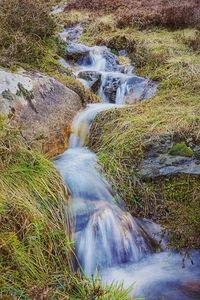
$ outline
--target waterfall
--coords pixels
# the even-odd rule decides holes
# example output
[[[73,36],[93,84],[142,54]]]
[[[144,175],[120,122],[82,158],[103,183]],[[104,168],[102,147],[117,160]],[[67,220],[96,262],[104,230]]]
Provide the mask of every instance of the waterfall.
[[[68,39],[68,56],[75,52],[79,58],[75,63],[69,65],[75,75],[85,86],[95,90],[101,98],[103,103],[89,105],[75,117],[72,126],[72,131],[68,150],[54,160],[55,165],[61,174],[71,194],[72,200],[72,209],[74,217],[74,226],[76,253],[83,271],[90,277],[98,271],[104,282],[123,281],[127,287],[135,282],[134,296],[144,296],[148,300],[156,300],[160,299],[171,300],[194,300],[200,299],[198,294],[191,289],[194,284],[200,285],[200,261],[194,267],[188,262],[184,270],[182,269],[181,256],[166,249],[165,241],[161,239],[160,234],[162,227],[149,220],[132,217],[124,208],[123,201],[114,192],[99,167],[96,155],[86,147],[91,124],[98,114],[108,109],[121,108],[126,103],[131,103],[152,97],[156,92],[156,84],[145,78],[138,77],[131,66],[121,66],[116,55],[113,55],[107,47],[100,46],[90,47],[76,43],[83,31],[79,24],[73,28],[66,28],[61,36],[64,40]],[[194,261],[199,255],[198,251],[191,254]],[[65,61],[60,61],[65,66],[69,66]]]
[[[70,139],[70,149],[65,152],[55,163],[70,190],[73,200],[72,211],[73,209],[76,226],[76,248],[78,257],[85,273],[90,276],[99,270],[109,267],[129,262],[137,262],[149,253],[158,248],[158,244],[153,235],[160,231],[160,226],[155,226],[155,232],[151,234],[134,219],[130,214],[126,212],[118,205],[111,188],[109,184],[103,176],[97,162],[96,156],[86,148],[84,147],[89,131],[90,125],[98,113],[107,109],[118,107],[117,105],[109,104],[94,104],[88,106],[85,110],[81,112],[76,116],[72,125],[72,133]]]

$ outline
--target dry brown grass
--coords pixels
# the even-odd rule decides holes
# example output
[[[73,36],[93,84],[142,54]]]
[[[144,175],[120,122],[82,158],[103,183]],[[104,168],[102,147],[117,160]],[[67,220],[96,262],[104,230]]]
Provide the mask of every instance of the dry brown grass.
[[[177,0],[168,0],[170,1],[160,0],[155,1],[153,0],[141,0],[143,1],[135,0],[125,0],[127,1],[119,0],[114,1],[110,0],[93,0],[89,1],[85,0],[71,0],[66,10],[73,9],[86,9],[98,14],[108,14],[113,13],[117,19],[120,26],[125,26],[136,25],[142,28],[146,28],[152,26],[160,26],[170,28],[170,29],[183,28],[190,26],[199,26],[200,22],[200,12],[199,8],[200,2],[199,0],[185,0],[181,1]]]
[[[42,60],[47,53],[47,40],[53,36],[56,28],[56,24],[49,14],[49,8],[45,0],[40,1],[40,0],[33,1],[29,0],[1,0],[0,3],[1,7],[0,12],[0,63],[5,66],[9,66],[13,63],[25,63],[31,65],[36,64]]]

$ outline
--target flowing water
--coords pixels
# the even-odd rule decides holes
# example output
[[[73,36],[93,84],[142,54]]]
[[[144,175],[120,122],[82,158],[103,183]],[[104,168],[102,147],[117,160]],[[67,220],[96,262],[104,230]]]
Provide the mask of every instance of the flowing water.
[[[200,299],[200,272],[199,251],[191,254],[194,264],[188,259],[184,268],[182,268],[182,259],[180,255],[166,250],[165,243],[160,238],[161,227],[149,220],[134,218],[124,210],[123,202],[113,192],[110,185],[102,174],[95,154],[85,147],[91,124],[99,112],[109,109],[119,108],[131,99],[139,101],[153,96],[156,91],[156,84],[147,79],[136,76],[132,67],[120,65],[118,58],[111,53],[106,47],[88,47],[74,42],[80,35],[81,30],[78,24],[74,29],[66,29],[62,36],[70,42],[69,51],[76,51],[81,55],[74,66],[69,64],[75,75],[90,89],[95,84],[97,93],[101,96],[102,103],[90,105],[76,116],[73,123],[69,149],[55,160],[55,164],[69,189],[72,197],[72,208],[75,224],[76,252],[82,269],[88,276],[92,276],[96,271],[100,273],[104,282],[123,281],[127,287],[133,284],[133,295],[144,297],[148,300],[194,300]],[[68,62],[63,63],[69,66]]]

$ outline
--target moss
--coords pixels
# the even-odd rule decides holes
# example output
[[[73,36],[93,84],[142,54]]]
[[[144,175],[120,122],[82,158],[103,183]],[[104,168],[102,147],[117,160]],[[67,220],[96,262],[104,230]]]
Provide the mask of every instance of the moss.
[[[192,157],[193,155],[193,150],[189,147],[183,142],[184,143],[178,143],[172,146],[173,147],[169,150],[169,154],[172,155],[177,156],[175,155],[187,157]]]
[[[22,84],[20,83],[18,83],[18,90],[16,94],[18,96],[22,96],[28,101],[30,101],[34,98],[33,93],[34,92],[26,90]]]
[[[10,101],[14,100],[13,99],[13,94],[9,91],[11,90],[5,90],[2,92],[2,96],[6,99]]]

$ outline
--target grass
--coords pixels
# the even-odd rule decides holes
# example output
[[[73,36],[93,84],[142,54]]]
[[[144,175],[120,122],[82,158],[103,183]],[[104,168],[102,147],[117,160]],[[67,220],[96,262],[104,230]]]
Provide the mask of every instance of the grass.
[[[86,88],[85,88],[83,84],[71,76],[64,75],[59,73],[60,72],[53,72],[53,76],[59,81],[69,88],[70,89],[77,93],[80,97],[82,101],[83,106],[87,106],[85,105],[89,103],[94,103],[99,102],[99,97],[93,93],[93,92]]]
[[[0,148],[1,157],[0,162],[0,187],[1,191],[0,204],[0,226],[1,230],[0,239],[0,262],[1,272],[0,283],[1,293],[8,291],[22,289],[31,292],[32,287],[42,288],[47,287],[51,280],[51,276],[55,274],[63,274],[72,270],[72,257],[73,245],[71,241],[71,224],[69,211],[65,208],[68,206],[69,198],[67,191],[64,188],[61,179],[50,161],[49,161],[40,154],[28,149],[22,142],[18,132],[7,123],[7,121],[1,120],[1,128],[0,133],[1,137]]]
[[[49,16],[49,12],[48,5],[43,1],[29,1],[9,0],[10,1],[3,0],[1,1],[0,24],[0,64],[6,67],[15,64],[25,64],[38,67],[49,51],[48,42],[53,36],[56,29],[56,25],[52,17]]]
[[[17,129],[12,127],[9,121],[1,118],[0,123],[0,188],[1,192],[0,199],[0,298],[3,299],[37,299],[42,296],[45,299],[98,299],[102,300],[113,299],[122,299],[126,300],[130,299],[130,289],[125,290],[121,284],[114,284],[110,286],[105,286],[97,277],[93,281],[78,273],[75,272],[74,263],[75,258],[73,250],[72,233],[72,225],[69,207],[70,197],[52,163],[41,154],[29,149],[24,142]]]
[[[125,1],[121,0],[117,0],[114,2],[111,0],[104,0],[100,1],[92,0],[88,2],[87,0],[71,0],[68,4],[67,10],[74,9],[82,10],[86,10],[91,12],[96,15],[100,15],[113,14],[117,22],[120,27],[129,26],[136,26],[140,28],[161,27],[168,28],[173,30],[179,28],[186,28],[189,26],[194,27],[199,26],[200,19],[199,18],[199,0],[182,0],[181,2],[178,0],[167,1],[159,0],[156,1],[152,0],[149,1],[145,0],[127,0]]]
[[[200,144],[200,94],[200,54],[193,45],[198,44],[198,30],[190,28],[183,30],[170,31],[166,29],[139,30],[131,27],[121,28],[116,27],[111,31],[103,29],[92,36],[90,26],[82,39],[90,44],[98,42],[102,43],[113,40],[117,43],[115,36],[126,36],[133,48],[128,48],[130,58],[136,69],[137,74],[149,77],[159,83],[157,95],[153,99],[118,110],[111,110],[100,114],[93,125],[89,145],[98,154],[99,160],[115,189],[126,203],[130,211],[137,216],[148,217],[167,226],[175,232],[172,238],[175,247],[178,235],[179,244],[185,247],[200,247],[200,242],[198,238],[200,224],[197,212],[200,208],[198,192],[199,177],[190,177],[196,184],[191,185],[190,179],[186,176],[179,181],[178,176],[176,184],[174,178],[168,179],[173,187],[171,194],[176,191],[181,192],[181,182],[184,182],[186,190],[191,193],[183,192],[181,196],[185,199],[181,202],[174,196],[170,196],[164,193],[165,178],[160,179],[158,186],[154,181],[146,182],[138,175],[140,163],[149,151],[156,145],[161,145],[169,140],[176,144],[185,145],[188,150],[189,143]],[[106,43],[113,50],[126,48],[126,42],[119,45]],[[184,217],[189,222],[178,222]],[[183,197],[186,193],[187,198]]]
[[[130,289],[124,289],[122,284],[113,284],[109,286],[104,285],[98,278],[92,280],[75,271],[75,260],[71,216],[69,207],[70,201],[70,196],[63,184],[62,180],[52,164],[44,155],[33,150],[26,144],[19,130],[11,125],[11,121],[0,116],[0,248],[0,299],[7,299],[82,299],[97,299],[101,300],[114,299],[130,300]],[[62,68],[57,59],[65,54],[64,46],[55,36],[57,29],[57,18],[49,15],[49,9],[59,1],[37,1],[2,0],[0,15],[0,65],[7,67],[14,72],[21,66],[27,69],[34,69],[42,71],[54,77],[79,94],[84,105],[89,102],[97,102],[99,98],[85,89],[83,85],[74,79],[70,71]],[[68,16],[72,23],[78,21],[80,16]]]

